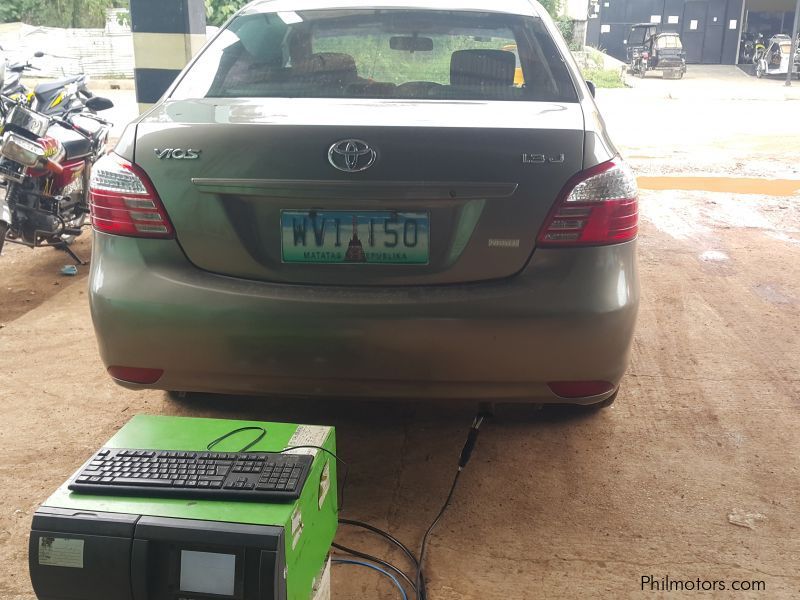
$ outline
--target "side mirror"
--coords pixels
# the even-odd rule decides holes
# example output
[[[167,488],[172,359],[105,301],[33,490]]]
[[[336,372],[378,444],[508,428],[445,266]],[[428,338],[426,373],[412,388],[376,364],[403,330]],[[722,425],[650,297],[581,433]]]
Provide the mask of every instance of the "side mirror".
[[[37,58],[41,58],[42,57],[46,55],[41,51],[36,51],[33,56]]]
[[[595,84],[591,81],[586,81],[586,84],[592,97],[594,98],[596,93],[596,88]]]
[[[114,105],[112,101],[106,98],[98,96],[94,96],[85,101],[85,106],[92,111],[96,112],[109,109],[113,107]]]

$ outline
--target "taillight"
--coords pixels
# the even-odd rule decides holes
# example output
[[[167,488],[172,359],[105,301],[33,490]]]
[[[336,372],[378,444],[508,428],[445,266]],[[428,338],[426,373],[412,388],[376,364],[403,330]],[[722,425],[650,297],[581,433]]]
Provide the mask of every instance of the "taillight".
[[[174,236],[174,230],[163,205],[150,180],[140,167],[111,152],[99,159],[92,167],[89,191],[89,199],[93,226],[97,231],[124,236],[159,238],[170,238]]]
[[[635,178],[629,167],[619,157],[579,173],[567,182],[539,232],[536,244],[541,247],[599,245],[620,243],[634,239],[637,233],[638,215],[638,190]]]

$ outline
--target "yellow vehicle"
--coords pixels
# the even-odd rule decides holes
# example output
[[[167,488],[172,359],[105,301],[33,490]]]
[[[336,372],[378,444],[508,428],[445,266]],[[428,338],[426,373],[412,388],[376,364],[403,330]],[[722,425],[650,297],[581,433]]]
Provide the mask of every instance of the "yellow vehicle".
[[[502,50],[514,53],[516,60],[515,72],[514,77],[514,85],[521,88],[524,84],[524,77],[521,66],[517,48],[517,44],[508,44],[502,48]]]

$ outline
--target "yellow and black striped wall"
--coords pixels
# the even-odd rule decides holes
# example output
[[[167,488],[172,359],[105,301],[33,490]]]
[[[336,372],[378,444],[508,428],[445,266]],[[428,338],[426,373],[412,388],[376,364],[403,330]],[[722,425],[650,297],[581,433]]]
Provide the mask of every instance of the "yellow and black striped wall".
[[[134,50],[135,67],[134,71],[136,94],[140,112],[146,110],[158,101],[182,69],[206,41],[205,28],[206,24],[204,0],[130,0],[130,11]]]

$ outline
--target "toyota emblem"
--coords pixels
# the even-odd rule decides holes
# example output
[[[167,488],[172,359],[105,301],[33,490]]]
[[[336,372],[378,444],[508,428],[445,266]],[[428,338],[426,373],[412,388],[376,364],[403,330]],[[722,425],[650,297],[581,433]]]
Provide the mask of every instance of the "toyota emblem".
[[[357,139],[345,139],[334,143],[328,150],[328,159],[330,164],[338,170],[346,172],[356,172],[363,171],[370,167],[375,161],[377,157],[376,151],[365,142]]]

